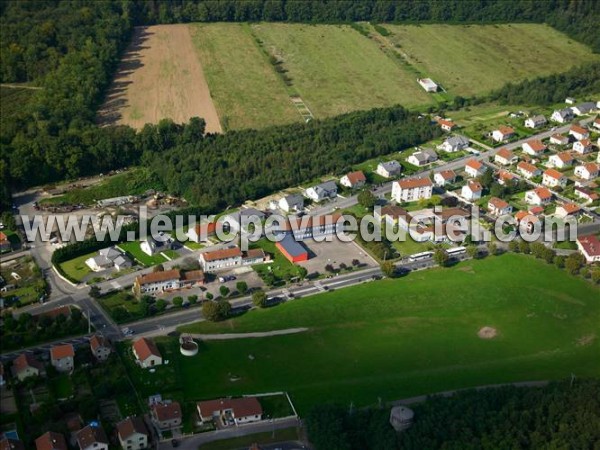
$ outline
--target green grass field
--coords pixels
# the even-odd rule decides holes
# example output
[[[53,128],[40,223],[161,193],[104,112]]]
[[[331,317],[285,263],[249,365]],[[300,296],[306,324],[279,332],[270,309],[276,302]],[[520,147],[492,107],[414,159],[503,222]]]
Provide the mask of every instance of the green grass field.
[[[167,261],[165,257],[160,254],[155,254],[151,256],[145,253],[141,250],[140,241],[134,241],[132,242],[125,242],[118,245],[120,249],[126,252],[130,255],[136,260],[143,265],[147,267],[163,263]]]
[[[120,291],[116,291],[103,296],[99,300],[100,304],[117,323],[122,323],[139,319],[144,317],[141,307],[140,302],[135,298],[131,292],[124,290]],[[125,311],[120,313],[121,314],[115,312],[118,308]]]
[[[293,88],[308,105],[316,117],[332,116],[355,110],[367,109],[401,104],[408,106],[432,103],[432,99],[418,85],[410,74],[378,48],[378,44],[362,35],[349,26],[263,23],[252,26],[255,33],[264,43],[265,48],[273,55],[283,61],[282,66],[288,70],[287,74],[293,81]]]
[[[388,25],[384,26],[393,33],[388,39],[397,46],[398,50],[408,56],[408,61],[419,70],[444,86],[451,94],[465,96],[484,93],[502,86],[507,83],[563,71],[590,60],[598,60],[600,56],[592,54],[589,48],[570,39],[565,35],[545,25],[536,24],[480,25]]]
[[[212,24],[191,24],[194,44],[197,49],[216,109],[224,129],[260,128],[271,125],[285,124],[302,121],[301,117],[292,104],[283,82],[275,72],[251,35],[249,24],[216,23]]]
[[[273,258],[271,263],[259,264],[252,265],[252,267],[262,278],[267,272],[272,272],[277,279],[287,279],[299,276],[298,275],[298,267],[288,260],[277,248],[274,242],[272,242],[266,239],[261,239],[251,246],[255,248],[261,248],[266,252],[271,254]]]
[[[72,280],[77,282],[81,282],[86,276],[93,271],[84,263],[88,258],[96,256],[99,253],[95,252],[91,252],[91,253],[83,255],[67,261],[60,263],[60,267],[67,276]]]
[[[600,299],[597,288],[550,265],[522,255],[507,255],[463,263],[453,268],[424,271],[394,280],[384,280],[303,299],[269,309],[253,311],[230,321],[219,323],[200,323],[182,328],[186,332],[237,332],[260,331],[302,326],[310,328],[306,333],[269,338],[203,342],[197,358],[179,358],[175,347],[169,357],[177,359],[175,368],[184,399],[195,399],[280,390],[288,391],[302,415],[312,404],[333,401],[358,405],[374,404],[380,396],[384,401],[456,388],[513,381],[562,378],[574,373],[578,376],[600,376],[598,322]],[[484,326],[494,327],[499,333],[495,339],[481,340],[476,333]]]

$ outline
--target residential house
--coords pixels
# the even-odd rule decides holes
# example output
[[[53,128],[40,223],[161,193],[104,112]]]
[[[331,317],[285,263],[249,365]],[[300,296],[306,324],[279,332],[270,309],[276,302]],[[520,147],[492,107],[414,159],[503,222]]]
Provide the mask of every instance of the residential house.
[[[360,171],[351,172],[343,176],[340,180],[341,185],[349,188],[356,189],[360,188],[364,186],[366,182],[366,178],[363,172],[359,170]]]
[[[532,205],[540,205],[538,206],[548,205],[552,201],[553,195],[549,189],[541,187],[525,192],[525,203]]]
[[[418,151],[414,153],[407,158],[407,162],[418,167],[426,165],[437,160],[437,155],[434,150],[428,149],[423,149],[425,150]]]
[[[564,146],[569,144],[569,138],[563,135],[556,133],[551,136],[549,142],[552,144],[557,145]]]
[[[25,447],[22,441],[18,439],[9,437],[3,433],[0,439],[0,450],[25,450]]]
[[[524,126],[527,128],[535,129],[544,126],[547,122],[546,118],[542,115],[535,115],[525,120]]]
[[[501,148],[494,156],[494,161],[499,164],[504,165],[509,165],[514,164],[518,162],[518,157],[511,151],[505,148]]]
[[[408,202],[431,198],[433,188],[433,184],[428,177],[424,177],[420,178],[413,178],[400,180],[393,183],[392,190],[392,198],[398,202]]]
[[[258,421],[262,420],[263,410],[256,397],[245,397],[241,398],[224,398],[206,401],[197,402],[197,410],[202,423],[206,423],[218,421],[224,426],[228,426],[231,419],[236,426]]]
[[[88,425],[78,432],[77,436],[77,440],[80,450],[108,450],[109,442],[105,432],[101,426],[97,425],[96,426]]]
[[[143,368],[149,368],[163,364],[163,359],[161,354],[156,345],[152,340],[144,338],[140,338],[133,343],[132,348],[133,353],[136,358],[138,364]]]
[[[201,266],[205,272],[209,272],[230,269],[236,267],[245,266],[264,262],[266,259],[266,255],[262,249],[251,249],[243,253],[239,247],[234,246],[232,247],[200,253],[199,260]]]
[[[497,182],[501,185],[508,186],[514,184],[518,181],[517,177],[510,172],[506,170],[500,169],[502,170],[499,170],[496,176]]]
[[[438,91],[438,85],[429,78],[420,78],[422,79],[417,79],[418,82],[423,89],[427,92],[433,93]]]
[[[566,123],[571,121],[574,119],[574,115],[573,111],[569,108],[563,108],[565,109],[556,110],[552,113],[551,118],[552,121],[560,123]]]
[[[295,211],[301,211],[304,207],[304,199],[301,195],[297,194],[291,194],[293,195],[288,195],[280,199],[278,205],[281,210],[288,213]]]
[[[532,156],[538,157],[546,150],[546,146],[542,142],[541,140],[537,139],[533,139],[523,143],[522,148],[523,152]]]
[[[566,186],[567,182],[567,177],[561,173],[554,169],[547,169],[543,174],[542,184],[546,186],[551,188],[562,187]]]
[[[408,229],[408,225],[405,224],[410,223],[411,218],[407,211],[399,206],[395,205],[387,205],[379,209],[375,209],[374,214],[375,219],[379,221],[385,220],[388,225],[393,226],[397,226],[403,224],[402,229]]]
[[[132,263],[126,254],[114,247],[107,247],[109,248],[102,249],[98,251],[98,255],[89,258],[84,262],[91,270],[95,272],[113,268],[120,270],[131,267]]]
[[[461,193],[461,197],[469,201],[473,201],[477,200],[481,198],[483,189],[480,183],[476,181],[469,180],[462,188]]]
[[[440,149],[441,149],[449,153],[457,152],[465,149],[469,147],[469,143],[470,143],[469,139],[465,137],[460,135],[456,135],[448,138],[440,145]]]
[[[449,183],[454,183],[454,182],[456,178],[456,173],[452,170],[443,170],[435,173],[433,179],[434,177],[434,183],[438,186],[444,186]]]
[[[150,256],[156,255],[161,253],[167,250],[171,249],[173,241],[171,238],[161,233],[160,240],[157,240],[150,236],[140,242],[140,249],[146,254]]]
[[[570,126],[569,135],[574,136],[575,139],[580,140],[587,139],[590,137],[589,132],[587,129],[575,124],[574,124]]]
[[[447,132],[451,132],[452,131],[456,128],[456,124],[455,123],[451,121],[446,119],[441,118],[437,121],[443,131]]]
[[[26,380],[24,379],[35,376],[45,376],[45,370],[43,364],[35,358],[32,354],[28,353],[22,353],[13,361],[12,366],[12,375],[20,381]]]
[[[570,203],[565,203],[556,207],[555,216],[562,218],[565,218],[569,216],[576,216],[580,214],[581,208],[577,204],[568,202]]]
[[[574,151],[580,154],[584,154],[591,153],[593,149],[591,141],[588,139],[582,139],[584,140],[577,141],[574,143],[573,148]]]
[[[465,166],[465,171],[468,176],[475,178],[481,176],[486,171],[486,167],[483,163],[479,161],[474,159],[470,159]]]
[[[497,142],[505,142],[509,140],[514,136],[515,136],[515,131],[512,127],[502,126],[492,132],[492,139]]]
[[[525,178],[530,179],[541,175],[542,171],[532,164],[522,161],[517,164],[517,172]]]
[[[395,160],[384,162],[380,162],[377,167],[376,172],[379,175],[385,178],[389,178],[394,177],[400,174],[402,167],[399,162]]]
[[[579,116],[583,115],[588,114],[596,109],[596,106],[594,102],[584,102],[572,107],[571,108],[571,109],[575,115]]]
[[[488,202],[487,208],[489,213],[493,216],[498,217],[512,213],[512,206],[505,201],[501,199],[496,197],[492,197]]]
[[[324,200],[333,198],[337,197],[337,186],[335,181],[328,181],[311,187],[305,190],[305,196],[316,202],[320,202]]]
[[[74,348],[72,344],[63,344],[61,345],[53,346],[50,350],[51,362],[52,366],[54,366],[58,372],[71,372],[74,368],[74,360],[75,352]]]
[[[600,199],[600,195],[597,193],[585,187],[576,186],[574,189],[574,194],[578,197],[582,199],[587,203],[591,203],[596,201]]]
[[[551,155],[548,161],[551,167],[555,167],[561,169],[563,169],[571,166],[574,160],[571,152],[565,151],[567,152],[562,152],[557,154]]]
[[[283,222],[273,223],[270,231],[275,235],[293,234],[296,240],[303,240],[321,237],[343,231],[343,218],[340,213],[317,216],[289,217]]]
[[[578,249],[582,254],[585,258],[586,262],[592,264],[590,263],[600,262],[600,241],[597,236],[593,235],[589,235],[585,236],[581,236],[577,238],[576,242]]]
[[[49,431],[38,437],[35,441],[36,450],[68,450],[67,444],[63,434]]]
[[[168,403],[158,403],[151,406],[151,413],[152,419],[156,427],[162,430],[168,430],[180,427],[182,422],[182,411],[179,403],[175,401]]]
[[[565,99],[565,103],[573,105],[576,101],[576,99],[572,97],[568,97]]]
[[[216,232],[217,224],[216,222],[206,222],[204,223],[196,224],[188,230],[187,234],[186,234],[189,240],[196,243],[207,242],[209,238],[215,236]]]
[[[582,165],[577,166],[574,171],[574,175],[585,180],[590,180],[594,179],[598,177],[600,172],[600,165],[596,163],[587,163]]]
[[[12,246],[10,241],[7,236],[4,232],[0,231],[0,252],[4,252],[12,250]]]
[[[600,130],[600,118],[596,118],[593,123],[592,126],[598,130]]]
[[[148,447],[149,437],[150,435],[142,417],[132,416],[134,417],[129,417],[117,423],[116,427],[117,429],[117,434],[119,442],[123,450],[141,450]]]
[[[91,337],[90,342],[90,348],[92,353],[96,360],[101,362],[107,360],[110,355],[112,350],[110,343],[106,337],[96,334]]]
[[[530,232],[534,229],[535,225],[540,221],[538,217],[534,215],[527,211],[518,211],[514,217],[517,223],[520,228]]]
[[[150,273],[136,277],[134,282],[133,291],[138,295],[146,293],[158,293],[178,289],[180,288],[180,283],[181,273],[179,269],[171,269],[173,270],[159,271]]]

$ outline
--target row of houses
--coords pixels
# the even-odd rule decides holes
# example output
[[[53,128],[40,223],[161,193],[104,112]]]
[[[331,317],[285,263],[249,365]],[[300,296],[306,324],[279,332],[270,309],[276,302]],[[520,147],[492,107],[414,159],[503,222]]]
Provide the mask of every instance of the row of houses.
[[[205,281],[205,276],[203,270],[182,271],[178,269],[171,269],[173,270],[158,271],[139,276],[135,278],[132,290],[137,295],[171,291],[186,288],[190,288],[203,285]]]

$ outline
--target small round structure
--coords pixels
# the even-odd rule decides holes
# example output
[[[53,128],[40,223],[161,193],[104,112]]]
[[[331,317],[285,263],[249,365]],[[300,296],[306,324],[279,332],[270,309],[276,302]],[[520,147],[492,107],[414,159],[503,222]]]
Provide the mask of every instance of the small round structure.
[[[179,342],[180,340],[180,353],[185,356],[193,356],[197,355],[199,348],[198,344],[189,336],[181,336]]]
[[[403,431],[409,428],[412,424],[414,416],[414,413],[411,409],[404,406],[397,406],[392,409],[390,415],[390,423],[397,432]]]

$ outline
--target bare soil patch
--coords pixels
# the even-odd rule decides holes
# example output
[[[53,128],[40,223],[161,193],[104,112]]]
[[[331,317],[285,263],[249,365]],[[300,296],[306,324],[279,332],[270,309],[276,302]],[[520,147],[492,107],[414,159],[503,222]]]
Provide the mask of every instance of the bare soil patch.
[[[478,331],[478,337],[482,339],[492,339],[496,337],[498,333],[496,329],[492,327],[486,326],[485,326]]]
[[[208,87],[201,63],[194,48],[188,25],[161,25],[136,28],[132,41],[121,63],[103,106],[99,111],[98,122],[102,125],[126,124],[138,129],[147,123],[156,123],[164,118],[170,118],[178,123],[186,122],[192,117],[197,116],[205,119],[207,132],[222,132],[220,121]]]

